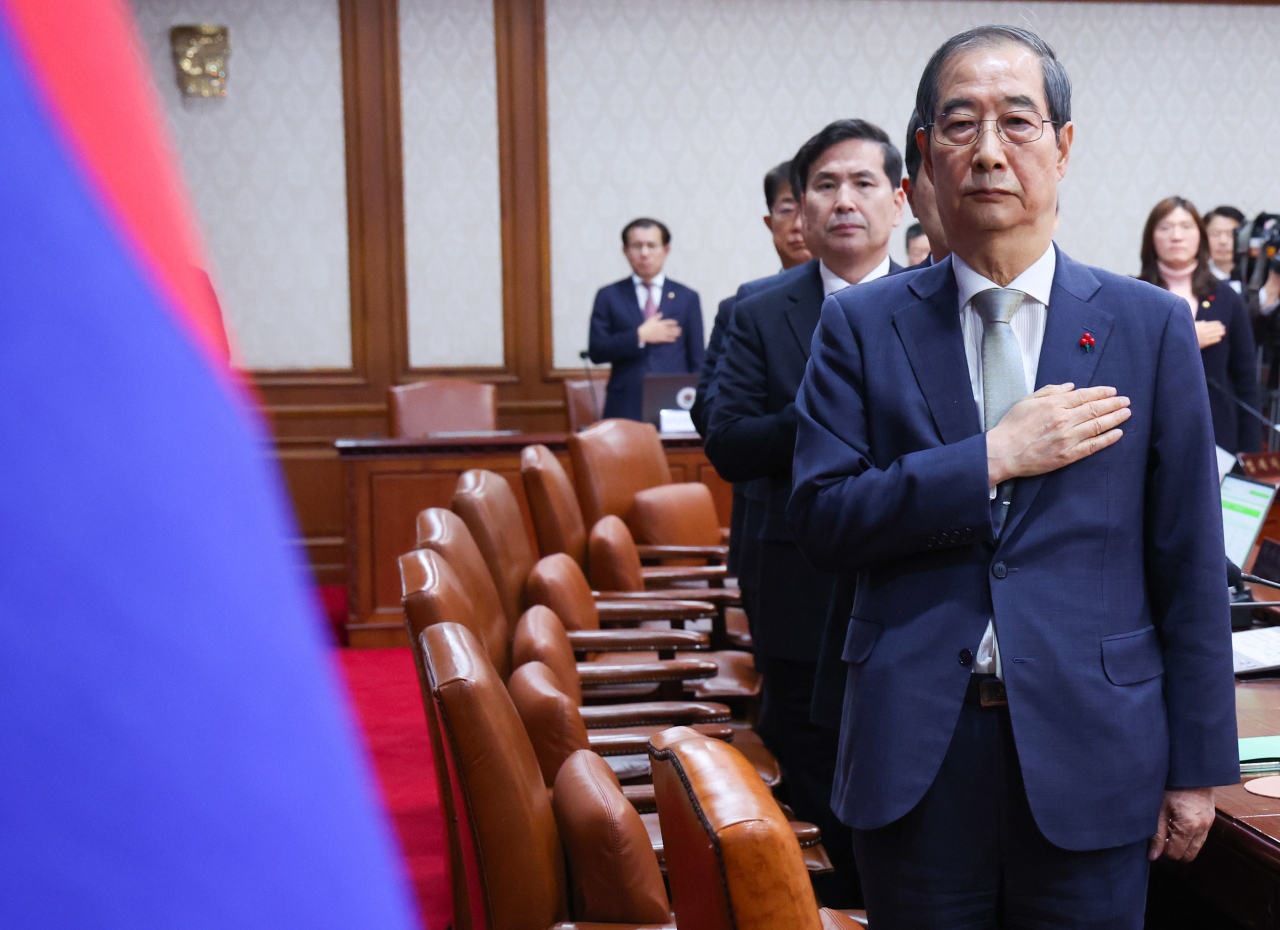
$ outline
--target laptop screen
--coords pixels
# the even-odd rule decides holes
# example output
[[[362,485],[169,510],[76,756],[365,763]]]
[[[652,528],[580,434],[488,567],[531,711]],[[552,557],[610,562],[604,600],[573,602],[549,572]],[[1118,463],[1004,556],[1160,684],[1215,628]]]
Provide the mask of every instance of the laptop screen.
[[[1239,566],[1243,566],[1262,528],[1277,490],[1275,486],[1250,480],[1234,475],[1226,475],[1221,486],[1221,501],[1227,559]]]

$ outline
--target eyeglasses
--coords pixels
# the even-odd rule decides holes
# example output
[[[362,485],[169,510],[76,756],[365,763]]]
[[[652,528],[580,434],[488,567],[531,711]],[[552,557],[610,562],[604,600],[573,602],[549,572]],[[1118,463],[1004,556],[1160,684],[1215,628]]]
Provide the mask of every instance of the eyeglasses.
[[[960,113],[947,114],[931,124],[932,138],[942,145],[961,146],[972,144],[980,137],[983,126],[987,123],[995,123],[998,137],[1006,143],[1020,145],[1037,141],[1043,136],[1045,124],[1057,125],[1054,121],[1045,119],[1035,110],[1019,110],[1006,113],[993,120],[979,120],[968,114]]]

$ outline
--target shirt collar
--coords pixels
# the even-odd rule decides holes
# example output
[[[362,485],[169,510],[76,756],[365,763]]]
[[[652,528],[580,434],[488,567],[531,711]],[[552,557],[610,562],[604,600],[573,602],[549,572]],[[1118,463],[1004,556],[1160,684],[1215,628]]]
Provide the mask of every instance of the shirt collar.
[[[834,293],[852,285],[829,269],[822,260],[819,260],[819,269],[823,287],[824,297]],[[864,283],[887,275],[890,269],[890,260],[887,254],[880,264],[861,279],[858,283]]]
[[[650,281],[650,286],[656,286],[660,289],[664,286],[665,280],[665,273],[661,272]],[[639,287],[644,286],[644,280],[634,273],[631,276],[634,286]]]
[[[1047,307],[1056,268],[1056,251],[1051,242],[1045,253],[1034,263],[1006,286],[1010,289],[1018,290]],[[952,263],[959,293],[959,308],[963,309],[972,299],[974,295],[984,290],[1000,287],[977,272],[953,252]]]

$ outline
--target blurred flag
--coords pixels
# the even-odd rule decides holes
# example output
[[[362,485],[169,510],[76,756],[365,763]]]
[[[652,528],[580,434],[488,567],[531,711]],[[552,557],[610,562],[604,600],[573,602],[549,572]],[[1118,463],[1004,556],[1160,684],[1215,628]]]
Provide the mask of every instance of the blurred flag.
[[[0,606],[0,926],[8,928],[412,928],[407,884],[339,687],[302,566],[286,541],[295,534],[260,415],[228,365],[226,339],[140,61],[124,0],[0,0]]]

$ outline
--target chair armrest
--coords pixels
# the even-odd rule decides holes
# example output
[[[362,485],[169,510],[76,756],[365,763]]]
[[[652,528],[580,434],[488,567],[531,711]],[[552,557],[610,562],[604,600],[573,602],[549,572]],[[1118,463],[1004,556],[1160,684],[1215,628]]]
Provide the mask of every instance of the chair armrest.
[[[623,796],[631,803],[639,814],[652,813],[657,811],[655,790],[653,784],[645,784],[641,785],[622,785]]]
[[[813,824],[799,821],[788,821],[791,829],[802,849],[810,848],[821,843],[821,835],[820,828]]]
[[[661,724],[664,728],[672,726],[713,723],[724,723],[729,721],[731,712],[727,705],[709,702],[681,701],[660,701],[625,704],[582,706],[579,711],[588,729],[642,726]]]
[[[575,652],[611,652],[677,650],[685,651],[707,650],[710,638],[704,633],[682,630],[638,629],[566,630],[570,644]]]
[[[636,549],[641,560],[649,559],[664,560],[699,558],[706,558],[709,564],[718,564],[725,561],[728,555],[728,545],[696,546],[637,544]]]
[[[669,681],[687,681],[715,677],[720,670],[714,662],[691,659],[678,659],[669,661],[620,665],[608,665],[600,663],[577,663],[577,669],[582,685],[658,683]]]
[[[597,601],[596,606],[601,623],[622,623],[651,620],[687,621],[714,617],[717,611],[714,605],[707,602],[692,600],[675,600],[651,601],[630,600],[618,602]]]
[[[652,736],[668,727],[663,724],[652,724],[627,728],[607,729],[596,729],[588,732],[589,747],[602,756],[611,756],[637,754],[647,754],[649,741]],[[695,724],[692,728],[706,737],[731,742],[734,734],[734,728],[724,724]]]
[[[674,589],[657,589],[641,591],[593,591],[593,596],[600,600],[613,601],[621,601],[678,599],[684,597],[695,597],[699,600],[718,605],[722,604],[737,606],[741,603],[741,590],[737,588],[678,588]]]
[[[837,910],[824,908],[819,911],[821,930],[865,930],[868,924],[865,911],[855,910]]]
[[[642,569],[642,577],[646,587],[670,584],[674,582],[705,581],[717,587],[723,586],[724,581],[730,577],[727,567],[723,565],[692,565],[688,566],[662,566]]]

